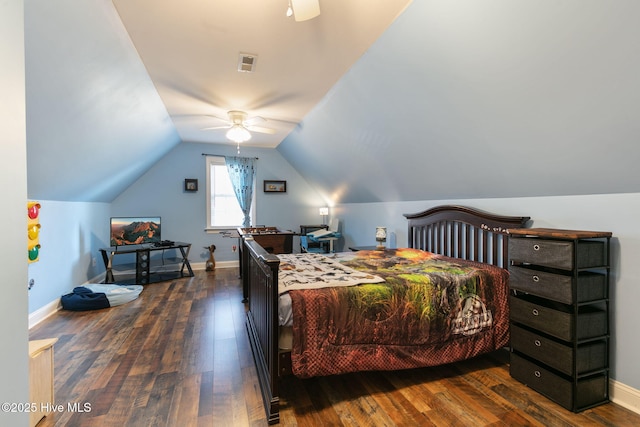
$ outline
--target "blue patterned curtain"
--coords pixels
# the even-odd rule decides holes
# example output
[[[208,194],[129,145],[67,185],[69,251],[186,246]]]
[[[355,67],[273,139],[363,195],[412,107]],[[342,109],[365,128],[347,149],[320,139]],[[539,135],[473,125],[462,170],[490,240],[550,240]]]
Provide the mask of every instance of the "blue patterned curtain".
[[[254,187],[255,165],[255,158],[225,156],[225,160],[229,176],[236,196],[244,216],[242,227],[250,227],[250,212]]]

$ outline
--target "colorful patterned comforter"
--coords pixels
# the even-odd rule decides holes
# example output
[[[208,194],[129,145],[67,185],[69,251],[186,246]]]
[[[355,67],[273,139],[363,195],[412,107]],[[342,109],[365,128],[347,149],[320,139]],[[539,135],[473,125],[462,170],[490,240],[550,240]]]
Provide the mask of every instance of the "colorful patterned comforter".
[[[340,260],[345,265],[359,271],[384,278],[386,282],[354,286],[290,291],[293,311],[293,347],[291,355],[293,373],[300,378],[369,370],[392,370],[439,365],[465,359],[503,347],[508,343],[508,272],[500,268],[474,262],[455,259],[413,249],[395,249],[395,250],[355,252]]]

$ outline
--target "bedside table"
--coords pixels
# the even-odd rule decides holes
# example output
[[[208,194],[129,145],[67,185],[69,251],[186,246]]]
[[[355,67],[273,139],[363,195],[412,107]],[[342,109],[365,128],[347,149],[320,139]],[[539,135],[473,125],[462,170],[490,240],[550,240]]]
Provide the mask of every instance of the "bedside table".
[[[585,231],[546,229],[509,229],[510,313],[511,335],[510,372],[511,376],[571,411],[578,412],[609,401],[609,313],[610,233]]]

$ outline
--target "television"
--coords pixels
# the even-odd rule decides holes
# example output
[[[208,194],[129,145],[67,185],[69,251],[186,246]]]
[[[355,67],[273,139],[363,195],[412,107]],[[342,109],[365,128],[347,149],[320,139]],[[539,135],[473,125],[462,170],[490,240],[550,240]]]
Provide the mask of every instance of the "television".
[[[115,247],[126,245],[139,245],[161,243],[161,217],[112,217],[110,220],[110,245]]]

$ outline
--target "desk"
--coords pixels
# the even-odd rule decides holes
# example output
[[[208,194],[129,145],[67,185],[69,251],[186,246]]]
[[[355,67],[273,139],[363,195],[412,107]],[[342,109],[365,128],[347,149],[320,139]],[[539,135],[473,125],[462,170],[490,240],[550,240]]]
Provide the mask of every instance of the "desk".
[[[336,237],[319,237],[321,238],[316,238],[315,240],[321,243],[329,242],[329,253],[333,253],[334,251],[334,241],[338,240],[340,238]]]
[[[324,230],[328,230],[328,224],[313,224],[311,225],[300,225],[300,236],[305,236],[310,233],[314,231],[322,229]],[[307,248],[321,248],[325,252],[329,252],[328,242],[314,242],[307,239]],[[302,245],[301,248],[302,251]]]
[[[119,282],[127,283],[144,284],[184,277],[193,277],[194,273],[188,260],[188,255],[191,247],[190,243],[175,242],[171,245],[163,246],[141,245],[120,246],[100,249],[106,271],[104,283],[115,283],[114,271],[118,270],[122,271],[118,278]],[[114,264],[113,261],[116,256],[128,255],[135,258],[135,263]],[[174,250],[177,256],[166,258],[165,251]],[[124,270],[129,270],[132,272],[127,274]],[[159,257],[154,255],[162,255]]]

